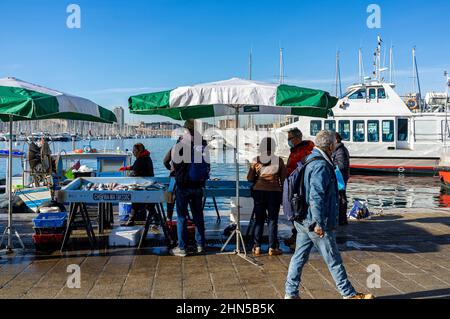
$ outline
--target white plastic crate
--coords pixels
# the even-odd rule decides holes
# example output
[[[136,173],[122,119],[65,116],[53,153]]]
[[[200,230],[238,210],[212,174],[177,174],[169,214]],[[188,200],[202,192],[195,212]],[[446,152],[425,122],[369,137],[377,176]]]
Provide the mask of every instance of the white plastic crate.
[[[122,227],[114,228],[109,236],[109,246],[122,246],[133,247],[138,245],[143,232],[144,228],[143,226],[134,226],[132,227]]]
[[[253,198],[244,197],[240,197],[239,199],[240,207],[240,220],[243,221],[249,221],[251,217],[254,206],[254,203]],[[236,223],[237,219],[237,212],[236,197],[232,197],[230,206],[231,206],[230,220],[232,223]]]

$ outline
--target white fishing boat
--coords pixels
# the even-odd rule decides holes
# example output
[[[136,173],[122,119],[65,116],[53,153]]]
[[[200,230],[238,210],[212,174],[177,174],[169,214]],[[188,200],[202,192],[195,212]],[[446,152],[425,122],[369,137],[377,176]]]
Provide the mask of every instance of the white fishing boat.
[[[298,118],[295,122],[281,128],[278,132],[286,132],[290,129],[296,127],[302,131],[304,139],[313,140],[320,130],[325,129],[339,132],[351,155],[351,170],[353,174],[417,174],[436,175],[436,170],[443,152],[445,141],[449,136],[449,126],[447,122],[447,116],[445,112],[429,111],[430,107],[424,107],[421,103],[420,95],[403,100],[396,91],[394,83],[385,83],[381,74],[385,70],[377,62],[374,79],[366,79],[360,83],[350,86],[333,109],[333,115],[325,119],[305,117]],[[281,152],[286,158],[290,150],[286,147]],[[381,51],[379,42],[378,59]]]

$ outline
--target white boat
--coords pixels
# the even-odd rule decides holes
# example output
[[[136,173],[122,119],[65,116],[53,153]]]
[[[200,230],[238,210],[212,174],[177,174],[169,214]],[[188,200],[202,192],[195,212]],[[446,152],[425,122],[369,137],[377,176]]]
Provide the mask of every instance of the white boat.
[[[381,74],[385,69],[380,68],[380,63],[376,63],[375,73],[375,80],[365,79],[361,83],[350,86],[333,109],[333,115],[325,119],[306,117],[300,117],[290,124],[281,128],[278,132],[285,132],[294,127],[298,128],[302,131],[304,139],[314,140],[317,133],[322,129],[338,131],[349,151],[351,156],[351,171],[355,174],[375,174],[380,173],[436,175],[440,159],[443,154],[445,142],[450,132],[445,110],[446,104],[442,110],[442,95],[427,95],[426,101],[440,105],[441,107],[431,107],[420,100],[420,95],[413,95],[404,100],[396,93],[394,83],[385,83]],[[290,152],[286,145],[281,154],[287,157]],[[377,53],[379,59],[381,50],[381,41]]]

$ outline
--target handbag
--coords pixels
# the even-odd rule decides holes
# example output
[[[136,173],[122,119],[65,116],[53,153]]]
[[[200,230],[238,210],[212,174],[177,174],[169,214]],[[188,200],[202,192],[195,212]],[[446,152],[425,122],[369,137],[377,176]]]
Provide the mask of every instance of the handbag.
[[[337,181],[338,190],[341,191],[345,191],[346,189],[346,187],[344,179],[342,174],[338,166],[336,166],[335,171],[335,173]]]

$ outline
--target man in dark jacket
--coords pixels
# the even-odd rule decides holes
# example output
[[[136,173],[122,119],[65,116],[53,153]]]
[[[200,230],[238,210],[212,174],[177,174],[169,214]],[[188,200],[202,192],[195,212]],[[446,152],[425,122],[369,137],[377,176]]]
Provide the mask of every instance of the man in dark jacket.
[[[336,133],[336,139],[337,143],[336,148],[332,155],[333,163],[338,167],[341,172],[344,179],[345,185],[347,188],[347,183],[349,179],[350,175],[350,156],[348,150],[342,142],[342,138],[339,133]],[[346,193],[346,189],[339,191],[339,225],[348,225],[347,214],[348,203]]]
[[[131,176],[140,177],[154,177],[154,171],[152,159],[150,157],[150,152],[144,148],[146,147],[141,143],[136,143],[133,148],[133,154],[136,158],[136,160],[132,166],[122,167],[119,171],[131,171]],[[133,226],[136,220],[141,220],[145,219],[145,204],[139,203],[133,203],[131,212],[128,221],[122,226]],[[153,213],[155,208],[154,205],[149,205],[149,208]]]
[[[188,237],[187,228],[187,222],[189,215],[188,206],[190,206],[192,215],[196,229],[196,233],[197,253],[204,253],[206,244],[204,219],[203,210],[203,190],[209,175],[210,167],[206,141],[202,137],[200,133],[194,129],[195,120],[187,120],[184,126],[187,132],[172,149],[172,154],[171,158],[174,168],[174,172],[177,192],[176,197],[177,219],[177,228],[178,246],[170,251],[170,254],[184,258],[187,254],[186,250]]]
[[[373,296],[369,294],[357,293],[348,278],[336,241],[335,233],[338,217],[338,195],[337,182],[331,156],[334,150],[336,141],[334,133],[330,131],[320,131],[315,139],[316,147],[308,158],[308,160],[315,158],[316,160],[307,165],[304,172],[304,184],[302,185],[308,206],[305,219],[293,222],[298,231],[296,249],[290,263],[285,288],[285,299],[299,299],[299,288],[303,268],[307,261],[313,246],[317,249],[326,263],[338,290],[344,299],[373,299]]]

